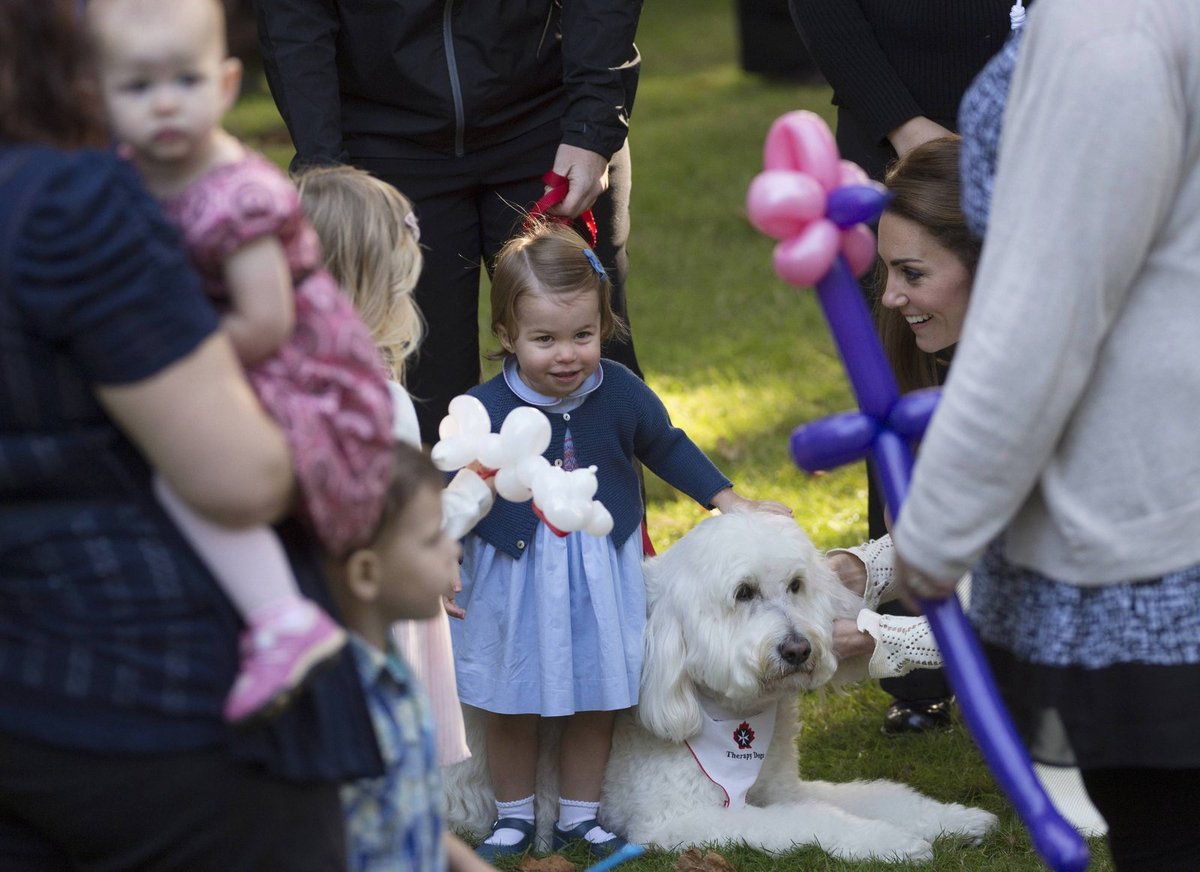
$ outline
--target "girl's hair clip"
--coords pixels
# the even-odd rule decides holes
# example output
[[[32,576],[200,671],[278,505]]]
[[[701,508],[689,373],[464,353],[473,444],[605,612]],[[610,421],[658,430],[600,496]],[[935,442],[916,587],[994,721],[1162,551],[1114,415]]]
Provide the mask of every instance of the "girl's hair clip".
[[[584,255],[601,281],[608,280],[607,274],[599,259],[592,249],[588,248],[583,248]]]
[[[420,230],[418,222],[414,212],[410,211],[404,216],[403,223],[411,232],[415,242],[419,242],[420,238]]]

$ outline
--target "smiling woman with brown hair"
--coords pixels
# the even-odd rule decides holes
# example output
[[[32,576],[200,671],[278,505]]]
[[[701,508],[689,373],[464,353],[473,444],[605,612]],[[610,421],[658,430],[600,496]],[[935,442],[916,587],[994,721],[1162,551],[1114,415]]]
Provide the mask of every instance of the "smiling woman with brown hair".
[[[889,169],[884,182],[894,197],[879,222],[878,245],[880,259],[876,279],[879,292],[876,315],[882,343],[903,392],[939,384],[939,365],[943,371],[949,362],[949,351],[959,339],[968,296],[983,242],[968,231],[960,204],[959,137],[953,136],[930,141],[908,153]],[[930,305],[942,307],[932,312]]]

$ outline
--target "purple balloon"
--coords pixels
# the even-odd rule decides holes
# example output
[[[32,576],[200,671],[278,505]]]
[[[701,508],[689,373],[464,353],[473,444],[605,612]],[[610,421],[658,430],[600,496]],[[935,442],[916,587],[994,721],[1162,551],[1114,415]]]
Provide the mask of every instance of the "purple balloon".
[[[1039,854],[1049,867],[1060,872],[1083,872],[1089,864],[1089,850],[1083,838],[1058,812],[1034,774],[1027,751],[1017,736],[1010,717],[996,690],[992,673],[956,597],[921,601],[921,606],[942,651],[954,651],[954,656],[945,656],[945,666],[951,685],[960,696],[960,702],[969,698],[969,705],[961,705],[963,717],[997,780],[1021,817]]]
[[[796,429],[791,438],[791,450],[794,462],[805,471],[812,473],[829,470],[866,457],[879,429],[878,422],[873,418],[860,412],[848,412],[816,421]]]
[[[843,258],[838,255],[824,278],[817,283],[817,292],[827,319],[831,325],[836,346],[846,366],[848,376],[862,411],[880,421],[886,420],[898,396],[898,388],[879,341],[875,329],[860,292],[854,295],[822,292],[822,285],[836,286],[837,281],[847,282],[854,287],[859,287]]]
[[[944,657],[946,671],[968,725],[993,773],[1021,816],[1041,857],[1051,868],[1065,872],[1084,871],[1090,858],[1086,843],[1053,806],[1033,772],[1028,755],[997,692],[991,672],[955,596],[942,600],[925,600],[920,603]],[[874,412],[875,421],[892,421],[893,415],[911,431],[902,434],[881,423],[870,450],[888,503],[897,518],[906,495],[913,462],[909,442],[918,430],[923,432],[937,396],[913,394],[904,405],[887,364],[856,282],[839,256],[830,272],[819,282],[816,290],[864,412]],[[811,449],[832,456],[837,452],[834,444],[822,444]],[[836,428],[814,431],[832,442],[839,433]]]
[[[869,223],[877,217],[881,210],[880,202],[886,203],[892,199],[891,193],[877,185],[848,185],[834,190],[828,194],[825,217],[844,230],[860,223]]]
[[[805,425],[793,434],[790,447],[798,465],[808,470],[825,469],[869,455],[874,461],[888,505],[897,518],[907,493],[913,462],[911,443],[922,435],[937,403],[937,392],[917,392],[901,398],[858,285],[842,256],[837,256],[827,274],[816,283],[816,291],[861,409]],[[943,600],[925,600],[920,603],[944,657],[946,671],[968,727],[1000,785],[1020,815],[1041,858],[1059,872],[1082,872],[1089,862],[1088,844],[1053,806],[1033,772],[1030,759],[999,696],[983,653],[955,596]],[[871,220],[881,212],[887,199],[874,187],[856,185],[837,189],[829,193],[826,217],[843,227]]]
[[[940,394],[940,388],[927,388],[915,391],[900,397],[894,406],[886,422],[886,427],[915,442],[921,438],[936,407]]]

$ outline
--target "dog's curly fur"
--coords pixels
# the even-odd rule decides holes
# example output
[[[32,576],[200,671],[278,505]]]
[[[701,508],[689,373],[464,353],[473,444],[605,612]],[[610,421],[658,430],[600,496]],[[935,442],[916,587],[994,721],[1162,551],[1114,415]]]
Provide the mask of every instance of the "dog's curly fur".
[[[645,562],[648,615],[639,707],[619,716],[602,795],[601,819],[608,828],[635,842],[671,850],[712,843],[741,842],[772,854],[815,843],[837,858],[923,860],[932,857],[932,840],[943,834],[979,839],[995,825],[997,818],[984,810],[935,801],[897,782],[877,781],[837,784],[800,780],[797,760],[795,700],[799,692],[864,676],[864,663],[837,664],[830,633],[834,618],[855,616],[862,601],[843,588],[800,528],[791,519],[759,513],[737,513],[705,519],[664,554]],[[700,731],[704,696],[735,716],[750,715],[777,705],[776,727],[760,774],[742,808],[723,808],[725,793],[701,771],[685,742]],[[451,826],[482,837],[496,812],[487,782],[481,713],[467,708],[468,738],[475,756],[447,773]],[[557,731],[544,728],[538,777],[539,837],[543,846],[556,813]]]

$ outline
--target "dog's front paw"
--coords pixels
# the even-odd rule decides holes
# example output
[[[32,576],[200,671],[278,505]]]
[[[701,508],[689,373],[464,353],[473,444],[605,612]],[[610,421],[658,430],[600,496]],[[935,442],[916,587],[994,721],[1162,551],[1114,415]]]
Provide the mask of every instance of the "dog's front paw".
[[[930,837],[935,838],[940,835],[965,837],[976,845],[999,824],[997,816],[983,809],[965,806],[955,803],[942,805],[933,826],[939,831],[927,833]]]

